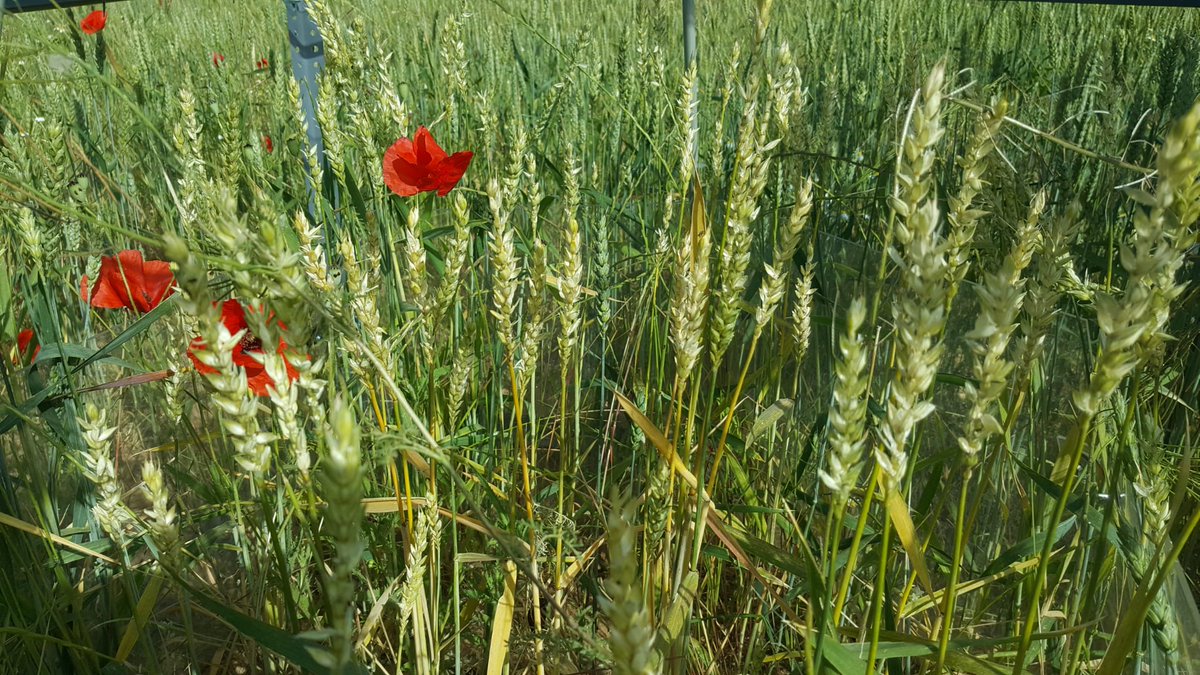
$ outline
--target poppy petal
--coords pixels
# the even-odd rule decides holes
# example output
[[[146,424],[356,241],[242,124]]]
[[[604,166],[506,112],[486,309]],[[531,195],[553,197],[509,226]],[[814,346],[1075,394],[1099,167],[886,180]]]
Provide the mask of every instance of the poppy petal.
[[[213,374],[219,372],[215,369],[205,364],[197,358],[194,352],[204,350],[204,342],[199,338],[194,338],[188,350],[187,355],[196,368],[197,372],[204,374]]]
[[[247,384],[251,391],[256,395],[260,397],[264,397],[269,395],[268,387],[273,385],[274,383],[270,376],[266,373],[265,369],[260,369],[255,374],[251,375],[249,369],[247,369]]]
[[[117,259],[113,257],[104,257],[101,261],[101,266],[96,283],[90,294],[90,304],[94,307],[110,309],[132,308],[124,279],[121,274]]]
[[[85,34],[92,35],[97,33],[105,27],[107,17],[105,11],[97,10],[92,12],[81,21],[80,25],[82,30]]]
[[[34,335],[33,329],[24,329],[18,333],[17,342],[18,351],[23,353],[26,350]]]
[[[400,196],[412,196],[427,189],[425,185],[429,179],[428,173],[418,165],[410,162],[402,157],[397,157],[389,164],[385,164],[384,174],[386,183],[391,190]]]
[[[439,197],[444,197],[456,186],[465,173],[473,157],[473,152],[457,152],[438,164],[435,168],[436,183]]]
[[[17,338],[16,353],[13,359],[14,364],[19,365],[23,363],[28,354],[28,362],[31,363],[35,360],[40,351],[40,345],[33,344],[32,353],[29,353],[29,349],[35,338],[35,332],[31,329],[24,329],[19,332]]]
[[[142,311],[149,311],[155,308],[167,297],[173,294],[174,290],[175,279],[169,263],[162,261],[146,261],[143,266],[143,284],[140,295],[144,297],[148,305]]]
[[[407,139],[400,139],[385,152],[383,163],[383,176],[385,184],[391,190],[399,196],[412,196],[419,192],[415,175],[415,154],[412,150],[412,143]]]
[[[418,129],[414,137],[414,143],[416,152],[417,164],[428,165],[436,164],[446,159],[446,153],[436,142],[433,138],[429,130],[425,127],[421,125]]]
[[[248,327],[245,316],[245,311],[241,303],[234,299],[230,299],[222,302],[221,315],[222,322],[230,334],[234,334]]]
[[[401,157],[412,163],[417,163],[417,156],[412,141],[407,138],[400,138],[391,146],[385,152],[385,160],[393,159],[397,157]]]

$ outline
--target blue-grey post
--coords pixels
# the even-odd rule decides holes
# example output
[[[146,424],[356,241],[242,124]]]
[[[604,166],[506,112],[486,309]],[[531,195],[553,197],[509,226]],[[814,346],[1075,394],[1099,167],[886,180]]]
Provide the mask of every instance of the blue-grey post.
[[[684,43],[684,62],[685,70],[690,67],[696,59],[696,29],[695,0],[682,0],[683,35]]]
[[[685,74],[696,62],[697,58],[696,33],[696,15],[695,0],[682,0],[683,39],[684,55],[684,70]],[[697,66],[697,76],[692,80],[691,93],[693,101],[697,101],[699,79]],[[693,134],[698,138],[699,119],[697,114],[692,120]],[[698,167],[698,141],[693,148],[693,164]]]
[[[286,11],[292,73],[299,86],[301,105],[307,128],[307,141],[319,163],[324,167],[325,159],[322,132],[316,116],[318,87],[317,77],[325,66],[324,45],[318,27],[309,14],[304,0],[283,0]],[[319,187],[312,184],[310,173],[306,172],[305,178],[309,199],[308,212],[314,223],[319,222],[316,194]]]

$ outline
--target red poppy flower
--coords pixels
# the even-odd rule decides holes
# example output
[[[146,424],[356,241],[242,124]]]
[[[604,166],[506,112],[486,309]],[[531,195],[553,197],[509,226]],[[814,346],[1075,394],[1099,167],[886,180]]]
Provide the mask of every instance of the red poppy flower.
[[[385,153],[383,161],[383,175],[385,184],[398,195],[405,197],[435,190],[439,196],[445,197],[462,178],[473,156],[472,152],[459,152],[449,156],[438,146],[427,128],[420,126],[413,139],[403,138],[396,141]]]
[[[222,54],[214,52],[212,56],[212,63],[214,67],[219,67],[224,64],[225,58]]]
[[[12,362],[19,365],[24,361],[30,345],[34,340],[34,331],[31,329],[24,329],[18,333],[17,340],[17,352]],[[27,359],[31,363],[35,359],[40,351],[40,345],[34,344],[34,349]]]
[[[269,67],[269,63],[267,57],[263,57],[258,61],[256,66],[257,70],[264,70]]]
[[[249,387],[257,396],[268,396],[268,386],[273,387],[274,383],[263,364],[252,355],[264,353],[262,340],[250,333],[245,314],[247,310],[236,299],[228,299],[222,304],[221,321],[231,335],[246,330],[238,344],[234,346],[232,354],[233,363],[245,370]],[[203,363],[196,357],[195,352],[206,349],[202,338],[194,338],[187,353],[199,373],[206,374],[216,373],[217,370]],[[284,360],[289,381],[298,380],[298,373],[285,356]],[[280,339],[277,349],[277,354],[284,355],[288,345]],[[280,328],[286,330],[286,325],[281,322],[277,322]],[[249,311],[258,312],[263,310],[250,307]],[[274,318],[272,314],[267,317],[268,323]]]
[[[83,19],[80,24],[81,29],[85,34],[92,35],[97,33],[105,28],[107,17],[105,11],[97,10],[92,12]]]
[[[102,257],[99,278],[89,294],[85,275],[81,287],[81,297],[95,307],[114,309],[124,308],[143,313],[151,311],[174,292],[175,279],[168,262],[144,260],[140,251],[126,250],[113,257]]]
[[[263,135],[262,139],[263,147],[267,153],[273,153],[273,143],[271,137],[268,135]]]

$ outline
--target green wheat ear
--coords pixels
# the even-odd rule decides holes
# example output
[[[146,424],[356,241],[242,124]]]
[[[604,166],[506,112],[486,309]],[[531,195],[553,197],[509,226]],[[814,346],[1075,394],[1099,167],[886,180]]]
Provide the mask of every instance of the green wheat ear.
[[[636,501],[626,500],[610,507],[607,520],[609,563],[609,574],[603,585],[608,597],[601,600],[601,606],[611,625],[608,642],[611,653],[613,672],[625,675],[655,675],[662,672],[660,653],[654,649],[655,632],[650,622],[650,612],[643,598],[636,530],[633,522],[637,512]]]

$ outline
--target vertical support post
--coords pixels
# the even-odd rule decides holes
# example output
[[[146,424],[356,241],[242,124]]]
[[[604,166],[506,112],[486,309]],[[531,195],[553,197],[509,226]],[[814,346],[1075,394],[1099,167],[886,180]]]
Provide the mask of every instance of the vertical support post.
[[[324,44],[317,26],[309,14],[304,0],[283,0],[286,12],[291,66],[293,75],[299,87],[301,107],[307,129],[307,143],[312,154],[324,169],[326,163],[322,132],[316,116],[318,88],[317,77],[325,67]],[[311,173],[306,172],[305,179],[309,200],[308,211],[313,223],[319,222],[317,194],[321,187],[312,184]]]
[[[682,0],[683,35],[684,51],[684,64],[685,70],[690,67],[695,61],[697,56],[696,49],[696,19],[695,0]]]
[[[696,0],[682,0],[683,41],[684,57],[684,73],[688,72],[697,62]],[[697,67],[697,75],[691,82],[691,94],[693,102],[697,100],[699,80]],[[699,119],[698,115],[692,118],[692,132],[694,137],[698,139]],[[699,168],[698,141],[692,149],[693,155],[693,166]],[[690,195],[691,186],[685,186]]]

